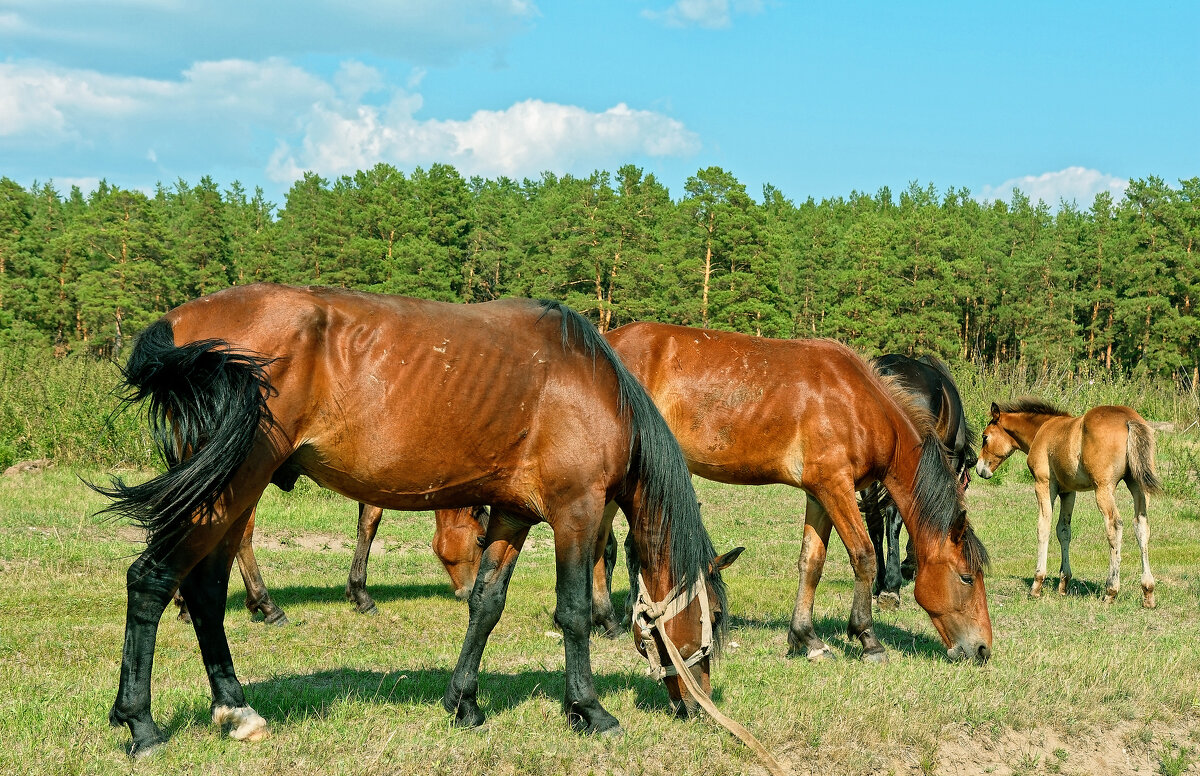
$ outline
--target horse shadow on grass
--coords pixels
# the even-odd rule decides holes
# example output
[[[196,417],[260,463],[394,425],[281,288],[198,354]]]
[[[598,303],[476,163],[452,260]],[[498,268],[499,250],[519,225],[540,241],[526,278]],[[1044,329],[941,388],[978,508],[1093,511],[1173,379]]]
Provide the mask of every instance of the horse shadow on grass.
[[[1083,580],[1073,578],[1068,586],[1067,597],[1102,598],[1106,592],[1106,584],[1102,582]],[[1058,577],[1047,577],[1044,582],[1043,597],[1058,596]],[[1027,595],[1034,582],[1034,577],[1023,577]]]
[[[336,586],[299,585],[270,588],[271,599],[284,610],[300,604],[321,603],[343,603],[350,605],[345,596],[345,583]],[[391,602],[432,598],[444,599],[457,603],[457,599],[446,583],[416,583],[412,584],[372,584],[368,591],[373,599],[380,604]],[[226,607],[227,613],[245,608],[246,595],[243,591],[229,594]]]
[[[334,669],[305,674],[284,675],[244,685],[248,701],[268,721],[276,723],[326,716],[337,706],[346,701],[381,704],[407,704],[428,705],[442,711],[442,699],[453,672],[445,668],[392,670],[385,672],[355,669]],[[565,691],[565,680],[563,671],[530,670],[511,673],[486,672],[480,676],[480,706],[489,718],[500,715],[534,697],[544,697],[560,704]],[[670,715],[674,711],[664,686],[659,682],[632,671],[594,674],[595,689],[603,702],[606,695],[633,690],[638,709]],[[718,688],[713,694],[718,703],[722,695]]]
[[[922,633],[916,633],[905,628],[875,618],[872,628],[880,642],[889,650],[914,656],[933,658],[945,658],[946,648],[940,641]],[[862,653],[861,642],[847,636],[847,619],[827,616],[814,619],[814,628],[818,637],[829,647],[849,658],[859,658]],[[729,619],[732,628],[763,628],[781,632],[783,649],[787,649],[786,635],[790,628],[790,617],[777,617],[765,619],[747,618],[734,616]]]

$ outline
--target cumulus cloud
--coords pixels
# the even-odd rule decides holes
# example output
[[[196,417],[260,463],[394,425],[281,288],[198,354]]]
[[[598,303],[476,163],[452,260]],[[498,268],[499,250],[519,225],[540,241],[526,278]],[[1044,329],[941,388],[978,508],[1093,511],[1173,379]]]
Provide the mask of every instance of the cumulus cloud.
[[[582,171],[635,156],[675,156],[693,154],[699,149],[699,138],[678,121],[651,111],[635,110],[622,103],[598,113],[572,106],[527,99],[501,111],[478,111],[466,120],[419,120],[412,115],[420,108],[420,99],[402,94],[384,109],[361,105],[342,113],[320,105],[312,113],[299,149],[282,143],[273,155],[268,172],[275,181],[291,181],[308,168],[330,175],[346,173],[384,161],[406,166],[443,160],[468,175],[521,177],[548,169]]]
[[[699,27],[710,29],[721,29],[731,26],[733,13],[759,13],[763,6],[762,0],[688,0],[677,0],[666,8],[661,10],[646,9],[642,13],[643,17],[663,23],[667,26],[676,28]]]
[[[1129,180],[1079,166],[1072,166],[1060,171],[1009,179],[995,186],[984,185],[978,195],[981,200],[1009,200],[1013,189],[1018,189],[1034,202],[1041,200],[1052,206],[1057,206],[1060,201],[1074,202],[1082,206],[1090,205],[1097,194],[1107,191],[1116,199],[1120,199],[1128,185]]]
[[[674,118],[621,103],[600,111],[530,99],[501,110],[479,111],[462,121],[419,117],[424,101],[417,91],[390,85],[377,69],[355,62],[347,62],[328,80],[281,59],[259,61],[229,60],[196,63],[174,79],[149,79],[30,64],[0,63],[0,148],[54,150],[90,160],[89,169],[105,169],[105,153],[123,163],[152,164],[143,174],[171,178],[199,158],[201,170],[251,164],[279,183],[290,183],[309,169],[330,177],[386,162],[402,166],[449,162],[465,174],[534,176],[545,170],[584,172],[636,158],[689,155],[699,150],[699,137]],[[420,84],[420,70],[407,82]]]

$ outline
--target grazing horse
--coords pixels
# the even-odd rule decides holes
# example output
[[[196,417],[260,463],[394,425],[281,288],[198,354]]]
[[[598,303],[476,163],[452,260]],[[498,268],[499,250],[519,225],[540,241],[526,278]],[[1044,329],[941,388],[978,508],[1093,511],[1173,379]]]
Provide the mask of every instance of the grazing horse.
[[[1025,398],[1004,404],[992,403],[990,420],[983,433],[977,473],[986,480],[1017,449],[1027,454],[1027,465],[1034,478],[1039,511],[1037,563],[1030,596],[1040,598],[1046,574],[1050,524],[1055,499],[1062,497],[1056,531],[1061,549],[1059,594],[1066,594],[1072,577],[1069,559],[1072,514],[1077,492],[1093,490],[1105,522],[1110,549],[1110,563],[1104,601],[1111,604],[1119,592],[1123,528],[1115,499],[1116,483],[1124,481],[1134,499],[1135,533],[1141,550],[1143,607],[1155,608],[1155,580],[1150,569],[1148,546],[1147,494],[1161,494],[1162,486],[1154,467],[1155,447],[1153,431],[1138,413],[1128,406],[1099,406],[1076,417],[1051,404],[1034,398]]]
[[[872,630],[871,585],[875,576],[875,556],[856,503],[855,493],[880,480],[891,495],[914,542],[918,562],[914,596],[929,615],[951,658],[988,659],[993,639],[982,573],[988,557],[966,518],[957,478],[949,466],[931,418],[892,378],[884,378],[847,347],[827,340],[778,340],[654,323],[633,323],[606,333],[609,343],[650,394],[676,436],[692,473],[719,482],[750,485],[781,483],[804,489],[808,496],[799,568],[800,583],[788,639],[793,654],[804,648],[811,660],[832,655],[813,627],[814,592],[822,572],[830,530],[835,527],[847,549],[856,576],[848,633],[861,641],[866,661],[886,662],[886,653]]]
[[[501,614],[513,568],[531,526],[545,520],[555,532],[557,612],[565,647],[565,713],[574,729],[619,732],[619,722],[601,706],[593,684],[589,647],[592,569],[600,554],[605,505],[614,500],[627,514],[642,575],[641,596],[662,612],[651,631],[634,628],[638,646],[654,664],[687,660],[686,675],[665,677],[668,693],[684,711],[697,697],[684,686],[707,690],[711,654],[719,650],[726,596],[719,571],[728,561],[713,552],[679,446],[645,392],[587,320],[558,303],[512,300],[460,305],[340,290],[259,284],[228,289],[178,306],[142,333],[123,372],[130,403],[149,398],[149,420],[169,469],[146,483],[96,488],[114,500],[106,511],[129,517],[147,529],[147,546],[127,573],[128,609],[119,687],[109,722],[130,727],[135,754],[165,741],[151,715],[151,674],[158,622],[176,587],[187,602],[211,686],[213,723],[229,725],[234,739],[258,740],[266,735],[266,721],[248,706],[234,670],[223,623],[230,568],[262,491],[272,482],[289,489],[301,474],[356,501],[399,510],[447,509],[492,504],[464,644],[442,702],[459,726],[481,725],[485,717],[477,704],[478,672],[485,643]]]
[[[951,467],[956,473],[963,488],[967,487],[970,469],[977,463],[973,448],[976,443],[975,434],[968,423],[958,390],[946,365],[934,357],[925,355],[915,359],[900,354],[888,354],[872,359],[870,363],[880,374],[897,378],[906,391],[935,419],[934,426],[939,438],[946,449]],[[878,482],[864,490],[862,499],[869,535],[875,550],[877,572],[873,592],[881,609],[894,609],[900,605],[899,591],[904,581],[911,581],[916,573],[911,536],[908,542],[905,561],[901,564],[899,556],[899,534],[902,524],[901,516],[882,485]]]

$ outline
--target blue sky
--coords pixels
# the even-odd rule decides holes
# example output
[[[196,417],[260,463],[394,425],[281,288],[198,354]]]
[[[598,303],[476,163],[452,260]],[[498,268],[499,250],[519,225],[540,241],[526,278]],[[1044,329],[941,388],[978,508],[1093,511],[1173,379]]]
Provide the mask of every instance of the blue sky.
[[[770,182],[792,200],[905,187],[910,181],[968,188],[978,197],[1007,199],[1013,186],[1055,204],[1061,196],[1087,205],[1099,190],[1121,191],[1129,178],[1158,175],[1171,182],[1200,175],[1200,56],[1195,47],[1200,3],[794,3],[781,0],[360,0],[354,3],[319,0],[0,0],[0,174],[27,186],[36,180],[91,188],[99,178],[141,190],[211,174],[223,187],[236,179],[281,204],[288,186],[307,169],[331,178],[384,161],[405,170],[447,161],[466,175],[536,177],[544,170],[582,174],[631,162],[655,173],[679,198],[688,175],[713,164],[729,170],[756,196]]]

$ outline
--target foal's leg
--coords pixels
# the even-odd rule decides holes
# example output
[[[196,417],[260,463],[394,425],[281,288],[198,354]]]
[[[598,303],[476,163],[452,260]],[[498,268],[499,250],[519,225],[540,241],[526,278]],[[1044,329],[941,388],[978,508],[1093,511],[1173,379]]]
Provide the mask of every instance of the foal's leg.
[[[1106,530],[1110,548],[1110,565],[1103,602],[1112,603],[1119,592],[1120,582],[1121,547],[1123,536],[1123,527],[1115,501],[1114,484],[1109,482],[1096,482],[1096,497],[1097,503],[1106,521]]]
[[[1142,566],[1141,586],[1143,591],[1143,607],[1148,608],[1155,608],[1155,580],[1151,572],[1148,551],[1148,543],[1150,535],[1147,513],[1147,497],[1143,488],[1131,478],[1126,482],[1133,497],[1135,514],[1135,534],[1138,541],[1141,554]]]
[[[370,550],[383,512],[381,508],[360,503],[357,531],[357,544],[346,587],[346,598],[356,605],[357,612],[374,616],[379,613],[376,604],[365,588],[366,578],[366,571]]]
[[[1060,544],[1061,554],[1060,577],[1058,592],[1061,596],[1067,594],[1072,576],[1069,558],[1069,547],[1072,535],[1072,517],[1076,494],[1072,492],[1065,492],[1061,494],[1059,517],[1056,527],[1056,534]]]
[[[833,657],[832,651],[816,634],[813,625],[813,613],[816,588],[822,574],[832,522],[824,507],[810,495],[807,500],[802,545],[798,560],[799,586],[788,637],[789,655],[799,655],[804,648],[809,660],[819,660]]]
[[[285,612],[273,602],[263,580],[253,549],[253,536],[256,510],[256,506],[251,512],[237,549],[236,557],[246,590],[246,608],[253,614],[257,612],[262,614],[266,624],[283,626],[289,624]]]
[[[508,586],[520,551],[530,528],[529,523],[517,520],[494,508],[488,526],[475,585],[468,599],[469,609],[469,623],[460,656],[443,698],[444,708],[454,716],[454,725],[461,727],[474,727],[482,724],[485,718],[477,703],[478,673],[484,647],[503,610]]]
[[[1037,478],[1035,482],[1035,493],[1037,498],[1039,511],[1037,527],[1037,559],[1034,579],[1030,592],[1030,596],[1036,598],[1041,596],[1047,569],[1047,561],[1050,527],[1054,500],[1057,494],[1057,488],[1050,479]]]
[[[217,546],[191,570],[179,588],[188,604],[212,692],[211,716],[215,725],[229,726],[229,735],[236,740],[259,741],[267,736],[267,725],[264,719],[247,704],[242,687],[235,674],[223,623],[225,614],[229,577],[235,552],[249,544],[250,531],[238,532],[235,526]],[[238,521],[238,525],[250,523],[254,511],[252,507]]]

